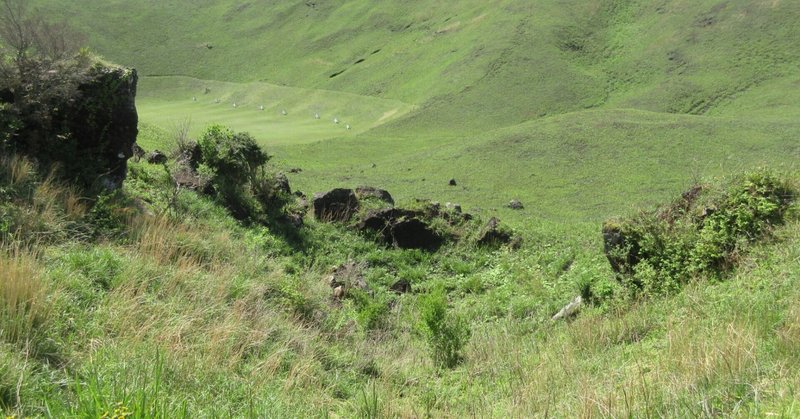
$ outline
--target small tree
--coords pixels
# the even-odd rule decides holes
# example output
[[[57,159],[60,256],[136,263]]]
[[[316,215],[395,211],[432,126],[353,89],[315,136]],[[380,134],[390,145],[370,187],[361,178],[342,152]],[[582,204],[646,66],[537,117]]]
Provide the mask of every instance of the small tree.
[[[461,351],[468,341],[471,334],[468,324],[463,318],[448,312],[446,295],[443,289],[439,288],[420,299],[420,311],[422,319],[422,328],[431,350],[432,358],[437,367],[453,368],[463,359]]]

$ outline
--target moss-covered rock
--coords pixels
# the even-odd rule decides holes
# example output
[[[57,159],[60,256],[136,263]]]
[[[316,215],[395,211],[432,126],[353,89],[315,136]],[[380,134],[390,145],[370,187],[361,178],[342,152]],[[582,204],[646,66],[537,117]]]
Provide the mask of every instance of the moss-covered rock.
[[[59,77],[53,76],[54,89],[59,88],[62,94],[32,96],[24,94],[24,86],[13,86],[3,98],[5,114],[9,119],[13,118],[14,124],[3,124],[8,137],[3,145],[9,151],[24,154],[34,159],[43,167],[56,166],[60,176],[85,187],[102,186],[111,189],[119,187],[125,178],[127,170],[127,160],[131,157],[138,130],[138,117],[135,100],[138,77],[135,70],[118,67],[98,61],[88,66],[64,66],[60,71],[73,73]]]

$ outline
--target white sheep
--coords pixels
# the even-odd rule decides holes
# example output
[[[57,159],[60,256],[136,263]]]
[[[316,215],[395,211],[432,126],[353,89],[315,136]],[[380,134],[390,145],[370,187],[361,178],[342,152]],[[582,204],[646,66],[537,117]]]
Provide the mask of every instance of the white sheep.
[[[352,129],[351,128],[350,124],[346,124],[346,129],[348,130]]]
[[[264,109],[264,105],[260,105],[259,108],[262,112]]]
[[[333,120],[334,124],[339,124],[339,122],[338,118],[334,118]]]
[[[288,113],[284,108],[281,113],[285,116],[289,114]]]
[[[237,105],[234,101],[233,104],[233,108],[237,108]]]
[[[320,119],[320,117],[319,113],[315,113],[315,119]]]

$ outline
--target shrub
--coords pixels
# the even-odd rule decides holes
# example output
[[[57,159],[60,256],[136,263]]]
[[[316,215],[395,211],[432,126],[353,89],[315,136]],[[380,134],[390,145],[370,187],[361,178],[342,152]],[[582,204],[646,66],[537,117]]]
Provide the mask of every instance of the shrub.
[[[649,293],[663,293],[673,291],[690,278],[703,274],[719,275],[734,267],[739,257],[749,244],[767,234],[772,226],[782,223],[796,193],[788,183],[769,171],[753,171],[736,178],[725,187],[717,190],[710,186],[697,186],[683,194],[681,198],[670,205],[651,212],[643,212],[628,220],[606,222],[603,227],[606,255],[622,281],[637,290],[644,290]]]
[[[212,125],[206,129],[198,141],[201,154],[201,160],[197,171],[201,177],[209,179],[216,194],[236,217],[240,219],[250,217],[264,209],[269,209],[277,194],[274,187],[275,183],[265,170],[265,165],[270,157],[260,149],[253,137],[246,133],[236,133],[229,129],[220,125]]]
[[[468,341],[471,334],[468,324],[463,318],[448,312],[447,299],[444,290],[440,288],[423,297],[420,301],[420,312],[422,319],[421,325],[431,350],[433,362],[438,367],[452,368],[462,361],[461,351]]]

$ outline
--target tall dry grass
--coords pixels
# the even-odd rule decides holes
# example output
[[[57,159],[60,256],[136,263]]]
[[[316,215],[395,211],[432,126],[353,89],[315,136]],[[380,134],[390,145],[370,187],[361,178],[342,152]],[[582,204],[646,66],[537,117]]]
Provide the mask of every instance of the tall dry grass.
[[[45,283],[41,280],[33,257],[21,251],[15,251],[10,254],[0,253],[0,319],[0,338],[9,343],[26,347],[38,340],[41,335],[43,327],[47,324],[52,314],[50,305],[46,302],[50,291]]]

